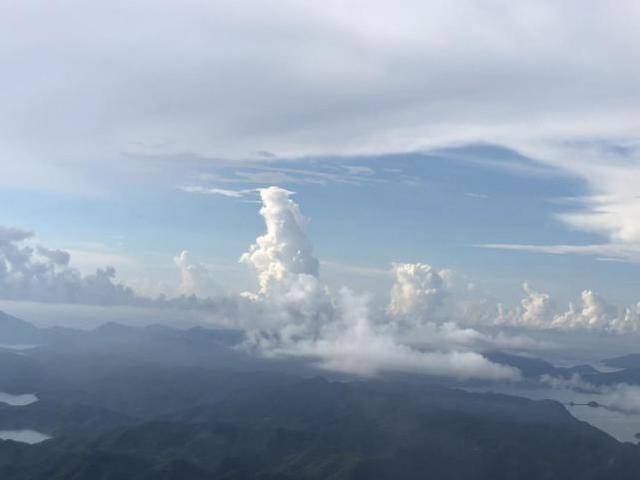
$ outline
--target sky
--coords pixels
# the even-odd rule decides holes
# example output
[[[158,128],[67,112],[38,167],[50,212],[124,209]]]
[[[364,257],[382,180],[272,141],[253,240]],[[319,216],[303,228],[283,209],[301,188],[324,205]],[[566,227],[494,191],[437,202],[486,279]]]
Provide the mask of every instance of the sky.
[[[333,293],[345,286],[370,298],[373,312],[385,310],[398,286],[399,265],[430,265],[448,287],[446,304],[459,290],[463,302],[490,305],[490,313],[449,313],[457,322],[483,316],[491,324],[619,330],[616,318],[637,322],[640,297],[640,127],[638,3],[630,1],[411,1],[224,1],[42,2],[5,1],[0,22],[0,60],[5,67],[0,78],[0,245],[5,265],[0,296],[4,301],[33,304],[127,305],[195,295],[198,299],[232,297],[248,291],[261,296],[259,267],[239,260],[265,231],[264,192],[277,186],[300,211],[301,235],[283,241],[312,245],[318,271],[292,272],[320,278]],[[424,295],[426,274],[420,267],[412,273]]]

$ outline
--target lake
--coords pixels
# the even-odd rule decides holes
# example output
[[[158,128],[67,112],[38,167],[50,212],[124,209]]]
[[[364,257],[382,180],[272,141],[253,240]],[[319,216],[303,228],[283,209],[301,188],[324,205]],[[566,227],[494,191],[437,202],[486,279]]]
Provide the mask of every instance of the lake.
[[[10,350],[15,351],[24,351],[32,349],[37,347],[40,345],[30,344],[6,344],[0,343],[0,349]]]
[[[13,406],[24,406],[29,405],[38,401],[39,400],[37,396],[33,394],[12,394],[4,392],[0,392],[0,403],[4,403]]]
[[[636,433],[640,433],[640,414],[615,411],[604,408],[595,408],[584,405],[569,405],[570,402],[585,404],[591,401],[603,403],[599,394],[584,393],[569,389],[543,388],[527,388],[516,386],[501,386],[497,388],[466,389],[471,391],[494,392],[528,398],[535,400],[550,399],[563,403],[569,412],[577,419],[588,423],[614,437],[619,441],[637,443]]]
[[[0,430],[0,439],[3,440],[13,440],[13,441],[31,444],[35,444],[49,439],[53,437],[46,434],[33,430],[24,429],[26,430]]]

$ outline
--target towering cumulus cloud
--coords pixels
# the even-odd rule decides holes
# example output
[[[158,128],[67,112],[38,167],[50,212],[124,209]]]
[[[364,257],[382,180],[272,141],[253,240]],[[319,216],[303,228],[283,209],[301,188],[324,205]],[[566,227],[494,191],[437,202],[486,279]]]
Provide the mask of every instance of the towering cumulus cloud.
[[[550,328],[554,319],[554,314],[555,308],[553,300],[549,294],[539,292],[533,289],[528,283],[524,283],[522,287],[527,296],[520,301],[521,307],[510,310],[505,310],[500,304],[496,324],[501,324],[528,328],[541,329]]]
[[[507,325],[540,330],[554,330],[573,331],[577,330],[592,331],[604,331],[615,333],[636,332],[640,330],[640,304],[627,308],[620,312],[591,290],[584,290],[581,294],[580,302],[576,304],[570,303],[567,310],[563,312],[556,312],[555,303],[549,294],[538,292],[525,283],[523,287],[527,296],[521,300],[521,307],[509,310],[499,306],[498,315],[494,323],[501,325]]]
[[[209,273],[205,266],[192,260],[189,252],[185,250],[174,258],[174,264],[178,267],[180,274],[180,278],[179,293],[188,296],[192,295],[201,296],[207,296],[213,287],[213,283],[210,278]]]
[[[421,263],[394,263],[391,268],[395,278],[395,282],[392,288],[389,309],[390,314],[396,316],[408,315],[418,317],[423,320],[428,318],[441,306],[446,295],[445,282],[442,273],[436,271],[429,265]]]
[[[577,307],[572,304],[569,305],[568,311],[558,315],[554,319],[551,326],[562,329],[573,330],[579,329],[596,330],[600,330],[608,328],[615,317],[615,312],[612,307],[605,303],[603,299],[590,290],[584,290],[581,295],[581,304]]]
[[[304,231],[304,227],[308,221],[301,213],[299,207],[290,198],[292,192],[274,186],[260,190],[260,194],[263,205],[260,212],[265,221],[267,232],[256,239],[256,243],[241,257],[241,261],[253,266],[258,274],[260,285],[260,293],[268,294],[293,280],[297,276],[308,276],[317,277],[319,273],[319,262],[313,255],[311,245]]]
[[[276,187],[270,187],[260,190],[262,205],[260,212],[264,219],[267,231],[264,235],[258,237],[247,253],[241,256],[240,261],[252,267],[257,274],[259,285],[258,294],[244,294],[255,301],[261,310],[260,315],[266,324],[277,329],[277,334],[288,342],[301,337],[317,337],[320,328],[333,317],[333,306],[326,287],[319,280],[319,263],[313,254],[312,247],[304,230],[308,221],[301,213],[298,205],[291,200],[292,192]]]
[[[477,353],[450,351],[424,352],[398,342],[384,323],[378,324],[371,320],[368,297],[354,294],[351,290],[344,288],[334,297],[319,278],[318,260],[313,254],[311,244],[304,231],[307,221],[291,198],[292,193],[277,187],[270,187],[260,191],[263,205],[260,212],[265,221],[267,232],[258,238],[241,260],[256,271],[259,283],[258,293],[245,295],[258,308],[257,321],[250,330],[251,345],[266,356],[298,356],[316,360],[321,367],[335,371],[367,375],[385,371],[402,371],[467,378],[513,379],[518,377],[517,370],[492,363]],[[434,277],[429,280],[430,270],[428,266],[419,266],[416,274],[419,278],[416,289],[427,289],[429,282],[440,285],[442,280]],[[416,293],[422,299],[411,304],[411,308],[421,308],[437,304],[436,295]]]

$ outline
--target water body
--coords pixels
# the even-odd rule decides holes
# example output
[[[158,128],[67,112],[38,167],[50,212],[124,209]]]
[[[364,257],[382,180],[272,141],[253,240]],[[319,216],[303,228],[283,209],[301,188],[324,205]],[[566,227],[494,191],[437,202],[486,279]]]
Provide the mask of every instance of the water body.
[[[634,436],[640,432],[640,413],[630,413],[618,411],[614,411],[601,407],[596,408],[585,405],[569,405],[570,402],[586,404],[592,401],[603,403],[600,395],[575,391],[570,389],[540,388],[525,388],[513,386],[494,388],[470,389],[476,391],[501,393],[528,398],[535,400],[550,399],[563,403],[569,412],[577,419],[588,423],[614,437],[619,441],[637,443],[639,439]]]
[[[32,349],[38,347],[38,345],[34,344],[4,344],[0,343],[0,349],[10,350],[14,351],[18,351],[18,352]]]
[[[0,403],[4,403],[13,406],[24,406],[29,405],[38,401],[39,400],[37,396],[33,394],[21,394],[17,395],[4,392],[0,392]]]
[[[594,408],[587,406],[566,406],[574,417],[589,423],[597,428],[606,432],[620,441],[637,443],[638,439],[635,435],[640,432],[640,414],[630,413],[623,413],[602,408]]]
[[[52,437],[46,434],[33,430],[0,430],[0,440],[11,440],[24,443],[31,444],[36,444],[52,438]]]

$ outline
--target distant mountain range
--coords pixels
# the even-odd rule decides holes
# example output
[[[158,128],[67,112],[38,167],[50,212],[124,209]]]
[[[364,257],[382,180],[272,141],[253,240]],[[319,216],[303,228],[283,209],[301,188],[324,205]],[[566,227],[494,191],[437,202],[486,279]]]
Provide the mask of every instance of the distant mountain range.
[[[631,354],[627,355],[621,356],[603,360],[603,364],[613,368],[627,369],[630,368],[636,369],[640,369],[640,354]]]
[[[241,330],[224,329],[209,329],[197,326],[186,330],[172,328],[164,325],[156,324],[141,328],[128,326],[115,322],[109,322],[91,330],[82,330],[63,327],[51,327],[39,328],[24,320],[12,316],[0,311],[0,345],[8,346],[12,344],[29,345],[45,345],[64,342],[95,342],[90,346],[95,347],[99,343],[109,341],[127,341],[148,339],[174,341],[190,342],[201,345],[209,342],[231,346],[240,343],[245,336]]]
[[[4,344],[8,345],[15,344],[29,345],[42,343],[45,339],[44,331],[25,321],[12,316],[0,311],[0,344]]]
[[[496,363],[512,366],[519,369],[526,378],[537,378],[543,375],[549,375],[557,377],[568,377],[577,374],[587,377],[594,375],[599,375],[601,372],[589,365],[579,365],[571,367],[557,367],[550,363],[541,359],[508,354],[503,352],[485,352],[484,355],[490,360]]]

